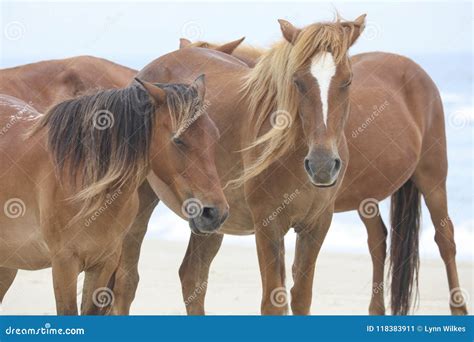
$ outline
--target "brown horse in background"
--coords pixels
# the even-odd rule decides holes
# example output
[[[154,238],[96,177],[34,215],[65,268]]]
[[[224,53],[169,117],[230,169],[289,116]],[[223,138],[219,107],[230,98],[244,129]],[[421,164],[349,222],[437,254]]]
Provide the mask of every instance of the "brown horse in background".
[[[387,244],[387,229],[379,213],[378,202],[392,195],[391,222],[392,237],[391,252],[392,271],[391,294],[392,314],[408,314],[412,295],[417,290],[418,256],[418,245],[420,190],[429,209],[436,230],[435,239],[446,267],[450,292],[450,306],[452,314],[466,314],[467,310],[459,285],[455,259],[456,249],[453,226],[448,214],[446,189],[447,157],[443,110],[438,90],[424,70],[407,58],[389,53],[364,53],[351,58],[353,81],[351,98],[352,108],[345,129],[349,150],[350,162],[335,204],[335,212],[356,210],[367,229],[369,248],[373,264],[373,283],[369,314],[385,314],[384,293],[384,272]],[[133,274],[137,274],[138,256],[141,242],[153,209],[158,200],[150,193],[150,197],[142,196],[140,213],[131,230],[138,239],[126,248],[124,252],[133,256],[136,261],[123,267]],[[183,265],[189,264],[189,255],[194,253],[204,261],[196,261],[203,274],[195,277],[206,281],[209,267],[222,242],[219,238],[198,238],[192,235]],[[246,46],[234,46],[239,41],[231,42],[233,55],[250,66],[254,65],[265,51],[246,55]],[[128,296],[128,309],[133,299],[138,280],[127,283],[122,289]],[[188,305],[201,307],[188,311],[203,312],[205,291],[200,291],[198,298]],[[213,49],[217,46],[227,46],[203,42],[181,42],[180,47],[198,46]]]
[[[5,94],[13,96],[24,101],[42,113],[54,104],[83,94],[106,89],[126,87],[132,80],[137,71],[101,58],[89,56],[79,56],[71,58],[43,61],[0,70],[0,94]]]
[[[107,285],[118,264],[124,236],[136,216],[138,205],[137,187],[148,175],[150,184],[154,185],[153,179],[158,177],[168,183],[168,189],[182,201],[193,198],[209,205],[209,210],[190,219],[190,225],[199,231],[211,231],[218,228],[227,215],[227,203],[220,187],[214,163],[213,147],[218,137],[218,130],[202,108],[204,101],[204,80],[201,76],[190,86],[179,84],[152,85],[146,82],[123,89],[103,91],[91,96],[85,96],[59,103],[42,116],[26,103],[11,96],[1,95],[0,169],[2,188],[0,200],[4,208],[4,215],[0,216],[0,302],[14,279],[18,269],[38,269],[52,267],[54,287],[58,314],[77,314],[76,290],[78,273],[85,270],[88,281],[83,297],[82,314],[93,314],[111,306],[113,298]],[[181,140],[185,140],[190,149],[183,150]]]
[[[151,81],[184,80],[191,78],[200,71],[205,71],[208,78],[208,111],[223,135],[215,158],[222,183],[233,182],[224,190],[231,208],[229,218],[218,232],[243,235],[255,233],[263,288],[261,311],[265,314],[285,314],[288,310],[288,302],[279,302],[285,294],[284,235],[293,226],[298,233],[291,306],[295,314],[308,314],[310,305],[315,261],[331,220],[336,192],[340,185],[348,160],[343,128],[348,112],[348,100],[351,71],[346,52],[362,32],[365,15],[352,22],[340,22],[310,25],[301,31],[282,19],[280,23],[284,38],[253,70],[240,63],[235,63],[236,59],[218,52],[200,48],[185,48],[159,58],[143,69],[138,76]],[[204,314],[203,301],[209,265],[223,238],[223,234],[199,235],[193,234],[184,262],[180,269],[184,298],[197,297],[186,306],[189,314]],[[114,291],[128,296],[117,301],[117,312],[127,314],[136,289],[137,276],[114,287]],[[121,259],[120,269],[137,275],[136,265],[129,262],[138,258],[141,239],[123,250],[128,256]],[[153,201],[148,204],[130,231],[136,237],[144,233],[149,216],[147,210],[154,207]],[[165,193],[158,196],[178,214],[181,203],[177,200]],[[271,215],[283,202],[285,209],[275,216]],[[200,294],[196,295],[196,286],[200,286]],[[333,81],[328,83],[328,70]],[[317,78],[323,83],[318,86]]]
[[[242,45],[243,40],[244,42],[245,36],[237,40],[222,44],[218,44],[201,41],[193,42],[189,41],[188,39],[182,38],[180,40],[179,48],[200,47],[222,52],[233,56],[237,58],[243,62],[250,67],[254,67],[256,64],[259,58],[264,52],[264,50],[259,48],[254,47],[247,44]]]
[[[381,217],[378,202],[392,194],[391,217],[392,242],[391,247],[391,266],[392,274],[391,293],[392,313],[397,314],[408,314],[411,293],[417,291],[418,257],[418,238],[420,210],[418,206],[417,191],[409,179],[403,188],[395,189],[390,179],[385,177],[392,165],[388,159],[394,159],[384,153],[385,147],[380,148],[380,155],[372,155],[377,159],[368,159],[367,151],[374,148],[373,141],[382,141],[384,135],[394,136],[390,121],[380,122],[389,116],[384,113],[390,101],[374,105],[373,111],[351,113],[345,129],[351,160],[342,187],[342,192],[336,201],[335,212],[358,210],[361,219],[367,229],[369,250],[371,254],[373,265],[373,281],[372,298],[369,308],[370,314],[384,314],[385,309],[383,293],[384,283],[383,279],[386,254],[387,229]],[[424,70],[413,62],[404,57],[391,54],[377,53],[365,53],[351,57],[355,75],[369,72],[372,67],[375,71],[370,75],[377,77],[380,84],[385,80],[382,71],[386,70],[381,64],[394,65],[394,70],[399,70],[398,66],[407,68],[412,74],[405,77],[407,82],[419,82],[420,86],[410,90],[413,92],[424,91],[428,100],[424,109],[416,113],[417,106],[411,110],[416,122],[432,123],[423,131],[421,156],[418,161],[417,171],[410,178],[418,177],[418,183],[427,204],[436,231],[435,240],[438,245],[441,256],[446,266],[450,293],[450,306],[453,314],[467,314],[465,300],[460,291],[455,258],[455,246],[453,226],[447,211],[446,181],[447,173],[447,156],[443,110],[438,90]],[[264,49],[250,49],[244,45],[237,45],[230,54],[252,67],[264,53]],[[215,50],[216,44],[201,41],[194,43]],[[363,129],[366,124],[373,122],[379,129]],[[364,78],[359,87],[374,86]],[[403,90],[405,83],[395,90],[395,95]],[[369,168],[376,168],[380,174],[378,178],[373,178],[377,172]],[[400,145],[399,137],[391,142]],[[412,207],[405,205],[406,201],[413,203]],[[367,160],[372,165],[366,167]],[[407,177],[402,172],[399,177]],[[431,160],[427,160],[429,151]]]

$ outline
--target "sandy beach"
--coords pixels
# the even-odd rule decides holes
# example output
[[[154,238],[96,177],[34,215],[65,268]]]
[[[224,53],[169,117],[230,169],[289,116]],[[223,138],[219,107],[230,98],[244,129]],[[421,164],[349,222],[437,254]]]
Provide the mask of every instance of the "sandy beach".
[[[342,254],[331,252],[324,252],[324,247],[318,260],[314,289],[312,313],[318,315],[365,315],[369,304],[371,280],[371,264],[369,255]],[[256,252],[254,248],[229,245],[224,243],[213,264],[210,275],[207,299],[207,313],[218,315],[259,315],[259,308],[261,289]],[[186,313],[181,295],[181,288],[177,271],[186,248],[186,242],[162,241],[150,239],[144,241],[140,265],[141,281],[130,313],[137,315],[181,315]],[[20,271],[13,285],[7,294],[3,303],[3,314],[11,315],[36,314],[55,314],[55,307],[52,283],[51,269],[38,271]],[[422,259],[420,271],[420,302],[415,314],[449,314],[448,299],[448,287],[443,263],[438,259]],[[472,313],[473,285],[473,263],[459,260],[458,265],[462,287],[469,293],[468,304],[469,312]],[[291,288],[291,262],[293,258],[293,250],[287,252],[287,286]]]

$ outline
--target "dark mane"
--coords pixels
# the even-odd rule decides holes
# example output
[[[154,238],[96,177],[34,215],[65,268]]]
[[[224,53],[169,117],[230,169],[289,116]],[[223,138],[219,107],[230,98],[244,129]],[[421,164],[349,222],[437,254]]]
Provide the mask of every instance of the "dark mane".
[[[65,101],[54,106],[43,116],[37,122],[30,133],[30,136],[44,127],[48,131],[48,148],[51,153],[61,181],[71,184],[78,192],[72,199],[83,201],[83,206],[78,216],[94,211],[103,203],[107,195],[126,185],[137,186],[142,182],[148,171],[149,161],[149,151],[156,122],[156,109],[146,90],[137,84],[126,88],[101,91],[95,94]],[[184,118],[189,118],[190,112],[195,112],[196,95],[188,85],[166,85],[168,108],[173,122],[179,123]]]

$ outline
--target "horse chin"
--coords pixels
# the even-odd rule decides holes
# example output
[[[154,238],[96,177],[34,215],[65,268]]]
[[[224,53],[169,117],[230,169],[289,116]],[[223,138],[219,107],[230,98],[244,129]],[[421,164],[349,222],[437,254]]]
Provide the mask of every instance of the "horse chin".
[[[199,236],[207,236],[213,233],[211,232],[204,232],[200,231],[193,219],[189,220],[189,226],[191,230],[192,233]]]
[[[329,188],[334,186],[337,182],[337,178],[330,184],[322,184],[314,183],[312,180],[311,183],[314,187],[321,188]]]

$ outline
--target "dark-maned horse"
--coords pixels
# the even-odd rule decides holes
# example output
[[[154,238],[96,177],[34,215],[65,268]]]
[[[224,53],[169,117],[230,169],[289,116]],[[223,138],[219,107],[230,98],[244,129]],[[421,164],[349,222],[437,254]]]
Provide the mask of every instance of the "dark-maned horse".
[[[177,84],[154,85],[143,81],[123,89],[109,90],[59,103],[42,116],[26,103],[11,96],[2,95],[0,99],[0,163],[1,185],[0,202],[4,210],[0,220],[0,302],[14,279],[18,269],[32,270],[52,267],[57,314],[77,314],[77,275],[85,270],[88,281],[84,290],[82,309],[83,314],[98,313],[109,309],[112,302],[106,298],[111,295],[107,285],[117,267],[125,234],[136,216],[139,204],[137,188],[148,175],[150,184],[154,185],[153,179],[158,177],[168,185],[167,189],[182,201],[193,199],[207,204],[211,210],[191,218],[189,223],[196,231],[211,231],[217,229],[227,215],[228,206],[220,186],[213,155],[214,146],[219,134],[215,125],[203,109],[205,89],[203,75],[191,85]],[[188,147],[184,149],[180,141],[185,141]]]
[[[132,80],[137,71],[104,59],[90,56],[80,56],[71,58],[43,61],[0,70],[0,94],[5,94],[13,96],[26,102],[40,112],[44,112],[54,104],[87,93],[106,89],[126,87]]]

